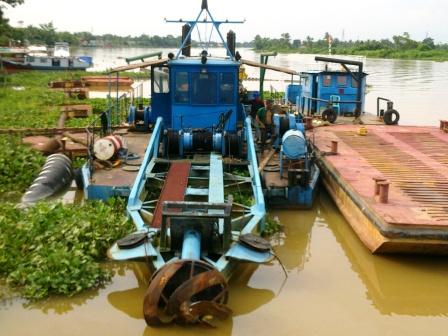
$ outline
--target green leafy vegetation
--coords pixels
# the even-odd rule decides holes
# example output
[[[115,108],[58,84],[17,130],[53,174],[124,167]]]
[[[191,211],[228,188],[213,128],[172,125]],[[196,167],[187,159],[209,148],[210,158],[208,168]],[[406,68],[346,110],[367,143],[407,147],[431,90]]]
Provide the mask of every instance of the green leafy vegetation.
[[[265,228],[263,232],[263,236],[269,236],[279,232],[283,231],[283,225],[282,225],[277,217],[266,216],[265,223]]]
[[[98,262],[105,259],[107,250],[114,241],[124,236],[132,230],[132,225],[123,214],[124,202],[117,199],[111,201],[107,204],[100,202],[87,202],[82,205],[69,205],[41,203],[27,210],[17,209],[13,203],[0,203],[0,274],[6,278],[9,285],[19,290],[24,297],[31,299],[40,299],[52,295],[73,295],[86,289],[100,286],[111,279],[111,271],[104,268]]]
[[[48,83],[53,80],[78,79],[86,73],[77,72],[73,73],[65,72],[48,72],[31,71],[8,75],[8,85],[0,88],[0,120],[0,127],[13,127],[17,128],[42,127],[55,127],[60,115],[60,109],[58,105],[75,102],[82,102],[76,99],[66,98],[63,92],[49,89]]]
[[[59,118],[61,113],[59,105],[66,104],[91,104],[93,115],[87,118],[74,118],[66,120],[66,127],[84,127],[90,124],[97,116],[108,108],[108,100],[105,98],[93,98],[82,100],[75,98],[69,98],[61,91],[52,90],[48,87],[48,83],[52,81],[63,80],[76,80],[87,74],[84,72],[67,72],[57,71],[52,72],[30,71],[7,75],[7,85],[0,87],[0,112],[0,128],[35,128],[56,127]],[[148,103],[148,99],[143,99],[144,103]]]
[[[10,136],[0,136],[0,200],[3,198],[9,198],[10,192],[22,192],[29,186],[40,170],[45,160],[45,158],[39,153],[25,145],[21,144],[20,139]]]

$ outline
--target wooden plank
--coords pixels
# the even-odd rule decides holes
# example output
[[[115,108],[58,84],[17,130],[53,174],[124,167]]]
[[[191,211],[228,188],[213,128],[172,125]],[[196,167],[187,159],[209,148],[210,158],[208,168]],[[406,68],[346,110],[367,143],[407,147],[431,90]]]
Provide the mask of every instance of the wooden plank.
[[[114,73],[124,71],[141,68],[144,68],[155,65],[162,65],[168,61],[169,60],[168,58],[164,58],[164,59],[150,61],[146,62],[142,62],[119,67],[115,68],[109,70],[108,73]]]
[[[257,67],[267,69],[292,75],[299,75],[299,73],[297,71],[293,70],[283,67],[274,66],[248,60],[244,59],[241,59],[240,63],[245,64],[250,66]]]
[[[163,203],[166,201],[183,201],[185,196],[185,192],[187,187],[191,163],[189,162],[182,161],[184,162],[172,162],[168,171],[165,182],[160,195],[154,214],[154,218],[152,223],[152,227],[160,228],[162,222],[162,217]]]

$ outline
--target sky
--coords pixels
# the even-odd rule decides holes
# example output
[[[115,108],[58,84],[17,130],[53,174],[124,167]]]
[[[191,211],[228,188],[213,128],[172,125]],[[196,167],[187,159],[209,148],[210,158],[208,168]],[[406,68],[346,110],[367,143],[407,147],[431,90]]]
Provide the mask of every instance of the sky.
[[[434,38],[436,42],[448,43],[448,0],[316,0],[312,1],[290,0],[208,0],[209,9],[215,20],[247,20],[243,25],[225,25],[220,29],[225,33],[229,28],[236,32],[238,41],[251,41],[257,33],[263,37],[279,38],[282,33],[289,33],[292,39],[305,39],[308,35],[314,38],[322,38],[327,31],[335,38],[347,40],[388,38],[408,31],[413,39],[421,40],[428,36]],[[169,24],[164,22],[164,18],[171,19],[195,19],[200,10],[201,0],[111,0],[107,1],[95,0],[26,0],[23,5],[6,9],[6,15],[15,27],[21,20],[25,26],[53,22],[57,30],[74,32],[81,31],[88,31],[99,35],[108,33],[125,36],[138,36],[142,34],[164,36],[170,34],[178,36],[181,30],[180,24]],[[201,27],[204,33],[206,27]]]

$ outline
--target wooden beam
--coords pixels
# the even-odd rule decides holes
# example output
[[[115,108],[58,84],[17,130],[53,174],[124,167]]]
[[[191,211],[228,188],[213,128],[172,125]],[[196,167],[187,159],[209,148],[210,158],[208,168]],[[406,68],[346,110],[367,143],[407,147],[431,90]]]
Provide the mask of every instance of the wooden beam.
[[[239,61],[243,64],[249,65],[250,66],[262,68],[285,73],[292,75],[298,75],[300,74],[296,71],[283,67],[274,66],[270,65],[264,64],[257,62],[244,59],[242,59]]]
[[[164,59],[160,59],[146,62],[142,62],[119,67],[115,68],[109,70],[108,73],[113,73],[130,70],[140,68],[145,68],[154,65],[161,65],[167,62],[169,58],[162,58]]]

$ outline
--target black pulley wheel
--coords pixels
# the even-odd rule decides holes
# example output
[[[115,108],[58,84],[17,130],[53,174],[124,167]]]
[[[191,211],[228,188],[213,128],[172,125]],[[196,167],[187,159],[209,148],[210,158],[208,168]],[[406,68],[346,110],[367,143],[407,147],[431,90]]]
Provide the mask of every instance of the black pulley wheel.
[[[289,118],[285,117],[281,117],[280,119],[279,132],[279,138],[282,138],[285,132],[289,130]]]
[[[143,232],[144,233],[133,233],[117,241],[117,244],[119,248],[124,249],[130,249],[140,245],[141,244],[145,241],[147,237],[147,233]]]
[[[254,250],[256,250],[262,252],[268,252],[271,250],[271,246],[269,242],[265,239],[259,236],[258,236],[251,234],[245,234],[240,236],[239,237],[239,242],[248,247]]]
[[[179,133],[175,131],[171,130],[170,129],[167,133],[167,140],[166,142],[167,148],[166,152],[170,155],[175,155],[179,154]]]
[[[386,125],[394,125],[398,124],[399,118],[400,120],[400,115],[396,110],[392,109],[393,110],[388,110],[384,112],[384,114],[383,119]]]
[[[322,120],[327,121],[331,123],[335,123],[336,119],[337,119],[337,115],[336,111],[330,108],[326,108],[322,113]]]

